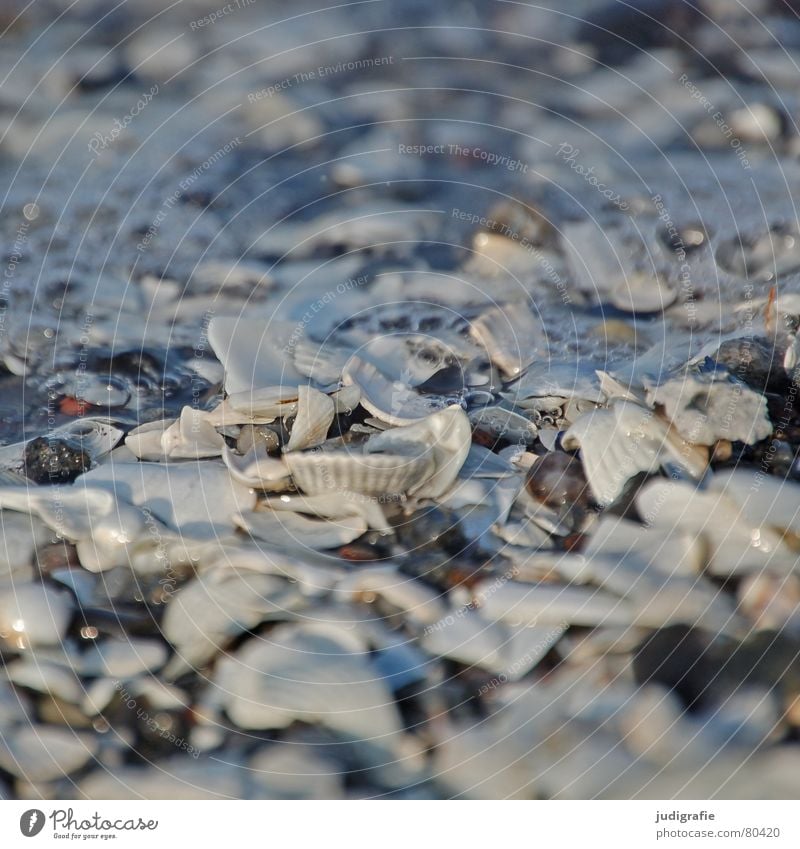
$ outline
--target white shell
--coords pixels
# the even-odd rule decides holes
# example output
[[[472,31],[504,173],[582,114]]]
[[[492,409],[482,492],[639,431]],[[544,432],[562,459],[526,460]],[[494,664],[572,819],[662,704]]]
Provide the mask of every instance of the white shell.
[[[363,765],[376,769],[386,783],[406,782],[419,773],[423,763],[418,749],[415,757],[409,757],[408,744],[413,740],[405,735],[389,689],[370,664],[368,653],[355,637],[347,636],[341,629],[322,625],[284,625],[272,630],[267,640],[251,640],[236,655],[223,658],[217,667],[215,685],[227,713],[242,729],[283,729],[298,720],[324,726],[351,744]]]
[[[290,471],[283,458],[272,457],[266,451],[254,446],[243,455],[239,455],[226,446],[223,450],[223,460],[233,478],[240,483],[250,487],[273,492],[282,492],[290,486]]]
[[[470,332],[485,351],[491,361],[509,378],[517,377],[532,361],[534,351],[544,335],[541,325],[536,321],[525,303],[521,303],[500,307],[491,307],[470,324]]]
[[[412,578],[399,572],[393,566],[379,566],[360,569],[347,575],[340,580],[334,591],[334,598],[339,601],[350,601],[360,598],[380,595],[391,605],[403,613],[405,617],[414,622],[430,625],[444,616],[446,608],[441,596],[432,589]]]
[[[204,663],[214,656],[233,636],[252,627],[272,615],[283,615],[302,604],[299,592],[285,580],[275,576],[250,572],[240,574],[228,569],[216,569],[192,581],[181,589],[167,607],[162,629],[164,635],[176,648],[176,654],[163,673],[168,680]]]
[[[628,480],[639,472],[654,472],[663,466],[674,466],[690,477],[700,479],[704,475],[707,461],[701,450],[682,442],[655,413],[632,402],[620,401],[608,409],[601,409],[585,414],[572,424],[562,439],[562,445],[569,450],[579,448],[586,477],[596,501],[603,506],[610,505],[621,495]]]
[[[649,404],[662,406],[667,417],[684,439],[693,444],[710,445],[722,439],[750,444],[768,438],[773,429],[767,411],[766,398],[738,381],[722,379],[696,374],[686,374],[649,388],[647,399]]]
[[[300,453],[289,452],[283,457],[298,487],[309,495],[333,491],[354,492],[383,497],[404,493],[420,498],[435,498],[441,495],[453,484],[469,452],[471,433],[469,422],[463,410],[455,406],[439,412],[416,424],[380,432],[352,451],[312,451]]]
[[[310,451],[302,453],[289,453],[283,456],[297,486],[306,493],[313,495],[331,491],[340,492],[348,491],[378,496],[389,496],[406,492],[430,475],[434,465],[429,453],[414,457],[399,455]]]
[[[293,325],[274,320],[267,322],[257,319],[236,318],[216,316],[208,324],[208,337],[210,344],[225,370],[225,390],[229,395],[269,387],[296,387],[307,381],[295,368],[289,346]]]
[[[124,640],[110,638],[93,644],[81,658],[80,667],[82,674],[89,676],[110,676],[118,679],[129,678],[144,672],[159,668],[166,662],[167,652],[164,644],[155,640],[128,638]]]
[[[95,755],[98,745],[97,738],[91,735],[78,733],[70,729],[44,725],[32,725],[15,728],[13,733],[5,734],[0,740],[0,767],[14,775],[32,782],[60,779],[80,768]]]
[[[44,645],[59,645],[64,637],[72,615],[72,605],[68,594],[37,583],[29,583],[20,585],[0,585],[0,636],[11,648],[22,649]]]
[[[80,446],[89,454],[93,465],[106,456],[119,442],[123,435],[122,431],[102,421],[88,418],[81,418],[48,432],[46,438],[50,440],[62,439]],[[25,449],[30,439],[22,442],[0,447],[0,468],[24,472],[24,461]]]
[[[715,488],[700,492],[693,485],[675,481],[655,480],[648,483],[637,496],[637,508],[646,523],[667,529],[675,529],[700,535],[708,544],[707,561],[711,574],[739,574],[768,568],[778,574],[786,574],[797,568],[797,556],[784,541],[784,529],[777,529],[771,524],[763,524],[758,518],[762,508],[757,488],[752,491],[752,503],[734,486],[729,489],[723,482],[715,483],[712,477],[711,484]],[[787,484],[787,508],[780,505],[779,510],[798,510],[794,484]],[[783,522],[793,517],[784,515]],[[747,505],[746,509],[741,505],[743,499]]]
[[[286,450],[291,451],[314,447],[324,442],[335,415],[335,405],[333,400],[328,396],[310,386],[299,386],[298,409]]]
[[[179,464],[145,463],[119,463],[102,466],[83,475],[78,481],[116,495],[120,500],[144,508],[173,531],[197,539],[212,538],[232,533],[234,529],[232,516],[255,505],[256,497],[252,490],[234,480],[224,465],[214,461],[187,461]]]
[[[488,622],[467,608],[459,608],[425,628],[420,639],[421,645],[433,655],[447,657],[470,666],[477,666],[503,676],[503,680],[518,680],[533,668],[558,641],[565,629],[556,626],[532,627],[509,626],[499,622]]]
[[[474,591],[474,597],[482,617],[492,621],[501,621],[514,625],[537,626],[565,626],[574,625],[591,626],[632,624],[633,610],[629,603],[603,592],[581,587],[561,586],[549,584],[524,584],[513,581],[487,580],[477,585]]]
[[[238,525],[253,537],[267,542],[277,547],[285,547],[291,549],[325,549],[336,548],[349,543],[361,536],[367,531],[368,525],[365,519],[358,515],[343,516],[334,520],[315,519],[296,513],[285,512],[280,514],[268,511],[249,512],[234,518]]]

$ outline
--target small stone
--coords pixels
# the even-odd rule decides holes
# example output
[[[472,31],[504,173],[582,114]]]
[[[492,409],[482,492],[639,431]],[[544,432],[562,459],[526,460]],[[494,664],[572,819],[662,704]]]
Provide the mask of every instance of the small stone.
[[[580,460],[572,455],[557,451],[551,452],[536,460],[528,471],[526,485],[529,492],[536,500],[554,509],[574,506],[586,510],[590,505],[590,493]]]
[[[88,453],[81,449],[72,447],[63,440],[49,440],[43,437],[37,437],[26,445],[24,459],[24,468],[26,476],[37,484],[71,483],[91,467],[91,461]]]

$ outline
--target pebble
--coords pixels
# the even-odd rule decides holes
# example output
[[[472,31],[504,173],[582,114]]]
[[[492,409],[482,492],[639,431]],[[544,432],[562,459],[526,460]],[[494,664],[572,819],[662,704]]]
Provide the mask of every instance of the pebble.
[[[31,782],[48,781],[62,778],[79,769],[97,754],[98,741],[91,735],[46,725],[15,727],[14,733],[5,735],[0,741],[0,767],[15,776]]]
[[[6,588],[0,585],[0,638],[10,647],[22,650],[37,646],[58,645],[65,636],[72,614],[72,605],[67,594],[40,584],[29,583]]]

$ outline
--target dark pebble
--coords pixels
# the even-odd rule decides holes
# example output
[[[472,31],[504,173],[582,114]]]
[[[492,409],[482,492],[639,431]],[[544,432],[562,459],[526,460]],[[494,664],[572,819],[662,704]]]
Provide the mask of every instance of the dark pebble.
[[[786,386],[787,378],[779,354],[766,337],[757,337],[728,340],[721,345],[714,358],[718,364],[725,366],[731,374],[755,390],[760,392],[779,391]]]
[[[718,676],[719,664],[716,654],[711,647],[711,640],[703,631],[683,625],[675,625],[656,630],[639,646],[634,655],[633,666],[634,675],[639,684],[656,683],[673,690],[679,697],[687,709],[700,709],[716,702],[715,694],[723,686]]]
[[[32,440],[25,448],[24,461],[24,470],[27,477],[38,484],[70,483],[91,467],[91,461],[88,453],[81,449],[73,447],[63,440],[49,440],[43,437],[39,437]]]
[[[590,493],[580,460],[576,457],[562,452],[550,452],[537,460],[528,471],[526,482],[527,489],[533,498],[551,508],[576,507],[586,510],[590,507]]]

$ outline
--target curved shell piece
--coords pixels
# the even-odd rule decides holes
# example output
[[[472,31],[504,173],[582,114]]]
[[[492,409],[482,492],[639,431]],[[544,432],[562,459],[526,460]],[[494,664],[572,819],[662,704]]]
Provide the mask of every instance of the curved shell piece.
[[[598,626],[631,625],[634,613],[629,603],[602,591],[583,587],[561,586],[549,584],[528,584],[512,581],[500,583],[496,580],[483,582],[475,588],[474,594],[481,616],[492,621],[501,621],[513,625],[551,625],[565,629],[569,625],[593,627]]]
[[[237,454],[225,445],[222,454],[223,460],[233,478],[244,485],[272,492],[282,492],[290,487],[290,471],[282,458],[273,457],[264,451],[255,446],[242,455]]]
[[[390,429],[371,438],[367,443],[367,450],[372,453],[379,451],[390,451],[404,445],[413,444],[430,450],[434,466],[432,474],[409,490],[409,494],[419,498],[437,498],[443,495],[454,483],[469,454],[471,443],[471,427],[466,413],[456,404],[430,416],[426,420],[404,428]]]
[[[390,429],[375,435],[353,451],[326,451],[288,452],[283,458],[297,486],[309,496],[331,491],[346,491],[384,497],[399,494],[412,495],[419,498],[436,498],[444,494],[454,483],[468,455],[471,441],[471,431],[468,418],[460,407],[454,406],[436,413],[413,425]]]
[[[350,743],[362,764],[380,771],[384,781],[408,780],[421,767],[421,758],[409,757],[408,742],[390,690],[371,662],[366,648],[340,628],[321,625],[282,625],[273,630],[267,639],[250,641],[235,655],[223,658],[217,668],[215,683],[227,713],[243,729],[282,729],[299,720],[323,726]]]
[[[667,416],[681,436],[693,444],[710,445],[721,439],[752,444],[770,436],[772,429],[767,410],[767,398],[734,379],[715,378],[711,375],[685,374],[648,389],[647,398],[649,405],[662,405]]]
[[[526,304],[509,304],[504,308],[496,306],[484,311],[470,326],[470,333],[484,349],[491,362],[501,370],[506,378],[510,379],[519,376],[532,361],[534,352],[543,335],[541,325],[536,322]]]
[[[444,403],[440,397],[435,395],[421,395],[413,386],[401,379],[393,380],[382,372],[373,364],[354,355],[349,361],[343,377],[345,384],[358,386],[361,405],[376,417],[392,425],[401,426],[419,421],[442,408]]]
[[[225,372],[225,391],[230,395],[249,392],[266,387],[296,387],[305,382],[305,378],[296,370],[291,356],[289,344],[295,328],[291,323],[280,322],[276,319],[269,321],[231,317],[214,316],[208,324],[208,339],[214,352],[223,365]]]
[[[415,485],[430,475],[434,461],[427,450],[419,456],[392,454],[341,453],[312,451],[284,455],[286,464],[297,486],[307,494],[313,495],[331,491],[348,491],[378,496],[388,496],[406,493]]]
[[[750,489],[753,476],[745,474],[746,479],[732,480],[722,475],[712,477],[708,490],[702,491],[687,483],[664,480],[652,480],[640,491],[636,501],[639,513],[648,525],[696,534],[706,541],[708,570],[714,575],[731,575],[768,569],[778,574],[786,574],[797,569],[797,555],[788,544],[795,539],[791,526],[781,527],[777,522],[793,522],[796,529],[796,516],[799,509],[795,484],[785,492],[786,505],[778,508],[786,513],[770,517],[770,523],[763,522],[764,509],[775,502],[768,490],[761,496],[758,488]]]
[[[124,443],[139,460],[161,460],[196,459],[214,457],[219,457],[225,444],[224,440],[208,420],[208,413],[187,406],[183,408],[180,418],[171,422],[149,422],[130,432]]]
[[[581,416],[573,423],[562,438],[562,444],[567,450],[580,449],[586,477],[595,499],[600,506],[609,506],[621,495],[628,480],[639,472],[655,472],[662,466],[674,466],[688,476],[700,480],[705,472],[708,459],[703,450],[685,443],[672,432],[667,424],[653,412],[632,402],[616,402],[610,409],[599,409]]]
[[[346,545],[364,534],[368,528],[366,520],[360,515],[346,515],[333,520],[313,518],[297,513],[288,512],[278,513],[267,510],[250,512],[234,517],[235,522],[252,536],[276,546],[303,549],[307,548],[324,550]]]
[[[289,441],[286,447],[287,452],[313,447],[324,442],[335,416],[335,405],[332,399],[318,390],[308,386],[299,386],[298,411],[293,424]]]
[[[105,422],[88,418],[81,418],[49,431],[45,437],[49,440],[63,440],[70,444],[78,446],[89,455],[93,466],[110,453],[123,437],[123,431]],[[0,468],[24,472],[24,464],[25,449],[30,440],[26,440],[22,442],[0,447]]]

